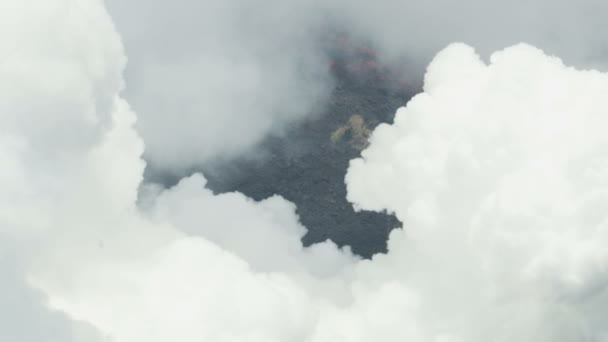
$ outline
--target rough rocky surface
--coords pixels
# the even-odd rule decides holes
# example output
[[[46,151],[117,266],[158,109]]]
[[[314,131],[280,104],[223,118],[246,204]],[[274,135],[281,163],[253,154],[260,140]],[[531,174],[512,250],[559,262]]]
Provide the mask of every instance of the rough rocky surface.
[[[216,192],[239,191],[257,200],[278,194],[295,203],[302,223],[310,230],[303,240],[305,244],[331,239],[339,245],[349,245],[354,252],[364,257],[386,251],[386,242],[389,231],[401,225],[393,216],[381,213],[355,212],[351,204],[346,201],[344,178],[350,160],[359,156],[361,149],[366,148],[368,136],[375,126],[382,122],[391,122],[396,109],[407,101],[411,95],[413,87],[409,87],[399,79],[393,76],[389,70],[379,66],[374,54],[365,48],[352,48],[339,46],[339,53],[335,53],[332,69],[336,83],[329,104],[322,115],[294,127],[281,136],[269,138],[263,145],[264,154],[258,158],[227,163],[206,171],[210,187]]]

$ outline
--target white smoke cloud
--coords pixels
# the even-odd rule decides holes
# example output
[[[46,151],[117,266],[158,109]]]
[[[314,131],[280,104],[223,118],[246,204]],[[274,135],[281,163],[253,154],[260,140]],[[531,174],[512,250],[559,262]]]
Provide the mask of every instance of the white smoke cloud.
[[[146,142],[146,158],[157,172],[183,175],[216,159],[227,159],[250,154],[253,147],[270,134],[280,134],[286,125],[295,124],[319,112],[332,85],[328,72],[327,57],[320,46],[335,27],[373,45],[383,60],[404,67],[404,58],[410,66],[403,77],[411,84],[418,84],[419,73],[437,51],[453,41],[460,41],[478,47],[483,57],[507,45],[528,42],[578,65],[605,67],[604,59],[607,49],[603,15],[608,9],[608,3],[600,0],[571,1],[567,0],[497,1],[477,0],[455,1],[448,0],[428,1],[381,0],[372,2],[335,0],[321,2],[267,0],[263,1],[227,0],[220,3],[206,1],[184,0],[171,1],[107,0],[108,6],[124,38],[130,60],[126,75],[128,82],[126,97],[139,114],[138,131]]]
[[[127,97],[141,117],[136,127],[146,142],[146,158],[158,170],[180,175],[213,159],[234,157],[249,151],[269,134],[280,132],[285,126],[312,115],[328,95],[331,83],[326,58],[320,50],[321,42],[317,34],[320,19],[304,1],[285,2],[277,0],[254,2],[235,0],[216,2],[187,0],[169,1],[137,1],[109,0],[108,5],[125,40],[130,62],[127,71],[128,84]]]
[[[84,323],[71,320],[63,313],[51,310],[46,305],[46,296],[33,289],[25,283],[21,265],[16,258],[16,252],[3,238],[0,242],[0,270],[2,274],[2,283],[0,287],[0,338],[5,341],[32,342],[43,341],[60,342],[103,341],[100,335],[91,327]]]
[[[37,342],[42,334],[51,341],[92,341],[94,336],[103,336],[110,341],[221,340],[296,340],[307,334],[317,312],[308,292],[320,294],[314,298],[341,297],[337,289],[343,280],[331,278],[338,272],[346,272],[355,259],[347,250],[341,251],[331,242],[304,249],[299,240],[305,229],[298,224],[293,205],[276,196],[259,204],[238,194],[215,196],[204,188],[204,178],[196,175],[182,181],[178,186],[145,199],[146,208],[141,212],[136,203],[143,172],[143,145],[133,128],[136,116],[120,96],[125,59],[119,38],[100,1],[73,2],[68,0],[51,3],[33,1],[15,2],[2,13],[6,19],[8,43],[1,53],[3,60],[0,87],[6,91],[1,100],[0,123],[3,132],[0,148],[3,167],[0,177],[2,250],[16,250],[15,261],[2,262],[0,268],[6,279],[1,288],[1,315],[11,327],[0,330],[0,340]],[[91,333],[76,320],[92,325],[98,332]],[[29,22],[9,18],[28,18],[39,26],[33,31]]]
[[[349,198],[361,209],[393,211],[404,224],[405,230],[391,235],[388,255],[376,261],[373,282],[397,281],[413,293],[415,325],[420,335],[415,340],[437,340],[440,336],[449,341],[566,341],[581,340],[602,341],[606,339],[606,327],[598,320],[600,308],[606,305],[607,268],[605,207],[607,194],[605,166],[608,141],[603,132],[608,125],[607,106],[603,95],[608,89],[608,76],[595,71],[582,71],[564,66],[560,60],[530,46],[518,45],[493,54],[487,66],[468,45],[455,44],[441,52],[430,65],[425,78],[424,91],[397,112],[394,125],[380,125],[373,134],[370,146],[359,159],[352,161],[346,178]]]
[[[0,249],[0,272],[6,275],[0,289],[0,315],[11,329],[0,329],[0,339],[21,342],[48,340],[60,342],[107,340],[115,342],[196,341],[488,341],[607,341],[608,335],[604,323],[607,278],[606,227],[608,139],[604,133],[608,123],[608,74],[574,69],[530,46],[518,45],[494,54],[487,65],[467,45],[455,44],[440,52],[429,67],[423,92],[397,113],[394,125],[379,125],[361,159],[353,161],[346,177],[350,200],[361,209],[394,211],[406,227],[391,234],[388,254],[361,261],[329,242],[304,249],[299,240],[305,230],[298,222],[293,205],[277,196],[258,203],[236,193],[215,195],[205,188],[204,176],[194,174],[170,189],[147,187],[137,206],[138,189],[142,184],[144,143],[133,128],[136,116],[120,95],[125,57],[119,39],[101,1],[19,1],[6,2],[0,17],[3,22],[0,73],[0,165]]]
[[[295,206],[277,195],[257,203],[239,193],[230,193],[215,195],[205,187],[205,180],[201,175],[197,174],[181,181],[178,185],[161,193],[153,199],[154,203],[148,213],[158,220],[171,223],[182,231],[194,236],[201,236],[235,253],[249,262],[252,267],[259,271],[288,271],[301,270],[321,275],[331,274],[355,260],[347,255],[351,253],[346,249],[344,254],[340,253],[334,243],[328,242],[304,249],[301,240],[307,230],[299,224],[295,211]]]
[[[27,1],[3,1],[0,5],[0,42],[0,159],[0,272],[2,276],[0,287],[0,340],[25,342],[50,341],[59,342],[102,341],[102,335],[86,324],[76,322],[64,314],[50,309],[47,304],[47,295],[32,288],[27,278],[29,266],[41,249],[50,244],[57,235],[70,234],[77,226],[66,226],[75,215],[86,217],[103,201],[80,203],[74,190],[81,191],[93,199],[97,193],[81,172],[86,163],[82,159],[82,151],[88,149],[105,131],[111,120],[109,113],[114,98],[109,95],[119,89],[122,81],[121,72],[124,62],[120,42],[101,3],[95,1],[81,7],[66,1]],[[129,197],[122,193],[117,196],[129,202]],[[128,170],[121,177],[129,177]],[[94,41],[89,36],[98,36]]]

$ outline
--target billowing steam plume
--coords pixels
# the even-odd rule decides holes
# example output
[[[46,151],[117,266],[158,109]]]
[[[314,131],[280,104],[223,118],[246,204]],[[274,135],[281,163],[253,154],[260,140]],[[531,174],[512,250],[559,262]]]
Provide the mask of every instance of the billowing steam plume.
[[[396,65],[395,71],[404,74],[414,84],[434,54],[451,42],[461,41],[478,48],[485,58],[493,51],[522,42],[528,42],[579,65],[604,67],[608,38],[604,25],[608,3],[602,0],[527,0],[505,1],[472,0],[460,1],[445,0],[423,1],[395,0],[360,1],[340,0],[313,1],[299,0],[266,0],[262,1],[226,0],[220,2],[192,0],[105,0],[125,42],[128,56],[126,98],[138,113],[137,129],[146,143],[145,157],[154,172],[182,176],[217,159],[230,159],[244,154],[251,158],[254,147],[270,134],[282,134],[284,127],[316,114],[323,105],[332,87],[332,80],[327,75],[330,64],[322,47],[335,30],[347,32],[355,39],[370,43],[386,63]]]
[[[125,58],[119,36],[101,1],[18,1],[3,1],[0,13],[0,133],[0,270],[4,276],[0,291],[0,340],[25,342],[106,341],[124,342],[199,341],[298,341],[305,342],[362,341],[477,342],[486,341],[608,341],[606,317],[608,274],[608,210],[608,74],[574,69],[530,46],[517,45],[493,54],[487,64],[468,45],[452,44],[437,55],[428,68],[423,91],[397,112],[394,125],[381,125],[372,133],[370,145],[351,165],[346,177],[350,199],[359,209],[393,211],[405,226],[391,234],[388,253],[364,261],[329,242],[303,249],[299,239],[304,232],[290,203],[277,196],[258,203],[236,193],[215,195],[205,188],[205,177],[194,173],[169,190],[142,183],[144,143],[134,128],[137,116],[121,96]]]

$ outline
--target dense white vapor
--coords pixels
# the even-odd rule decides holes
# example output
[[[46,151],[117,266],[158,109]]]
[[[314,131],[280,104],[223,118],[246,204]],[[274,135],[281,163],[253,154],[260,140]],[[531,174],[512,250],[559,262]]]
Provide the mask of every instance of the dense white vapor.
[[[330,241],[303,249],[301,237],[306,233],[306,229],[298,223],[294,205],[277,195],[257,203],[240,193],[230,193],[215,195],[209,190],[205,189],[205,179],[197,174],[188,178],[184,178],[179,184],[172,188],[164,191],[154,198],[148,213],[158,220],[171,223],[190,235],[201,236],[235,253],[248,261],[253,268],[260,271],[306,271],[320,275],[334,273],[354,260],[346,249],[342,254],[334,244]]]
[[[467,45],[455,44],[438,54],[427,71],[423,92],[396,113],[394,125],[381,125],[373,133],[370,146],[359,159],[352,161],[346,178],[349,199],[361,209],[393,211],[403,223],[406,231],[393,233],[389,242],[389,254],[375,261],[369,281],[384,284],[397,280],[414,298],[410,314],[420,340],[436,340],[441,336],[448,341],[606,341],[608,331],[601,318],[608,299],[608,222],[606,212],[608,201],[608,138],[605,133],[608,122],[608,75],[593,71],[582,71],[567,67],[558,59],[530,46],[518,45],[493,54],[487,66]]]
[[[0,271],[2,275],[2,283],[0,287],[0,338],[4,341],[31,342],[45,341],[54,342],[66,342],[103,341],[99,334],[91,327],[84,323],[71,321],[64,313],[50,310],[46,306],[46,296],[33,289],[25,283],[21,264],[17,261],[14,249],[5,241],[0,241]]]
[[[569,62],[584,66],[604,66],[608,37],[603,29],[608,2],[601,0],[519,0],[515,1],[475,0],[455,1],[449,0],[427,1],[394,0],[362,1],[332,0],[320,2],[299,0],[279,1],[226,0],[221,2],[188,0],[167,1],[155,0],[107,0],[108,6],[124,38],[130,61],[127,71],[127,98],[139,115],[137,129],[146,142],[146,158],[157,171],[182,175],[215,159],[229,159],[247,152],[269,134],[280,134],[284,126],[319,112],[332,85],[328,70],[327,56],[321,47],[336,28],[372,45],[384,60],[402,66],[404,57],[412,69],[402,71],[409,83],[418,84],[419,73],[437,51],[453,41],[461,41],[479,48],[483,56],[502,47],[523,42],[531,43],[553,54],[559,54]]]
[[[329,241],[304,250],[299,239],[305,231],[298,223],[293,205],[276,196],[259,204],[236,193],[216,197],[204,188],[204,178],[195,174],[171,190],[150,191],[151,197],[143,200],[143,211],[135,205],[143,171],[143,144],[134,129],[135,115],[120,96],[125,58],[119,37],[101,1],[32,1],[3,2],[3,39],[0,87],[4,93],[0,100],[0,157],[3,167],[0,173],[0,238],[0,271],[4,276],[0,292],[2,326],[0,340],[23,342],[38,341],[43,337],[53,342],[92,341],[102,337],[110,341],[241,341],[298,340],[307,334],[317,315],[314,302],[329,298],[347,298],[339,290],[344,280],[332,278],[337,272],[347,274],[355,259],[347,250],[342,251]]]
[[[119,38],[100,0],[76,1],[13,0],[1,2],[0,59],[0,201],[0,340],[24,342],[109,341],[115,342],[216,341],[304,342],[367,341],[471,342],[482,341],[608,341],[604,319],[608,302],[608,254],[607,250],[608,162],[608,74],[568,68],[558,59],[528,45],[518,45],[493,54],[486,65],[469,46],[455,43],[437,55],[427,70],[424,90],[396,114],[394,125],[379,125],[361,159],[353,161],[346,177],[349,199],[360,209],[395,211],[405,228],[391,233],[388,254],[361,261],[329,242],[303,249],[299,240],[304,232],[291,204],[277,196],[257,203],[237,193],[215,195],[205,188],[205,177],[196,173],[169,190],[142,183],[144,143],[134,128],[136,116],[121,96],[125,58]],[[138,188],[146,187],[138,200]]]
[[[88,149],[106,130],[111,121],[110,112],[114,99],[111,95],[120,89],[122,82],[121,72],[124,60],[120,42],[101,3],[92,1],[85,6],[76,6],[65,1],[1,1],[0,7],[0,105],[0,240],[0,340],[26,342],[51,341],[55,342],[102,341],[102,335],[86,325],[69,319],[65,314],[49,309],[46,295],[30,287],[27,269],[40,250],[46,248],[58,235],[69,234],[76,228],[67,226],[73,217],[80,215],[84,217],[103,205],[104,199],[101,193],[96,202],[80,203],[72,190],[82,191],[92,198],[96,189],[80,171],[89,166],[82,158],[82,151]],[[120,192],[115,198],[129,201],[129,197]],[[121,177],[128,178],[130,172],[124,172]],[[98,35],[98,39],[90,40],[91,35]]]
[[[146,142],[146,158],[158,170],[180,174],[215,158],[231,158],[248,151],[270,133],[280,132],[286,124],[293,123],[313,114],[329,93],[330,87],[326,57],[320,50],[321,42],[317,34],[321,20],[303,1],[289,2],[277,0],[258,2],[231,0],[218,2],[187,0],[167,1],[139,1],[107,0],[109,7],[125,40],[130,62],[127,70],[128,86],[126,95],[141,117],[136,127]]]

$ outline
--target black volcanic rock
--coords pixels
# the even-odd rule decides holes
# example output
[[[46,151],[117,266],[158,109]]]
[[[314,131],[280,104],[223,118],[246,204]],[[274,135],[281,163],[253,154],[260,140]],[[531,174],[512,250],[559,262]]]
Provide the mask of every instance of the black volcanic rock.
[[[264,144],[265,157],[257,160],[238,160],[218,166],[205,172],[209,187],[216,192],[238,191],[258,200],[277,194],[296,204],[301,221],[309,230],[303,241],[306,245],[330,239],[342,246],[349,245],[354,252],[364,257],[371,257],[374,253],[385,252],[387,237],[391,230],[401,225],[394,216],[371,212],[355,212],[351,204],[346,201],[346,190],[344,178],[350,160],[360,155],[360,150],[366,146],[366,138],[376,125],[383,122],[391,122],[396,109],[406,103],[412,92],[407,90],[404,84],[388,70],[379,66],[373,54],[368,49],[355,47],[349,50],[348,43],[343,42],[333,57],[332,72],[336,80],[336,85],[324,113],[315,119],[302,123],[290,129],[283,136],[269,138]]]

